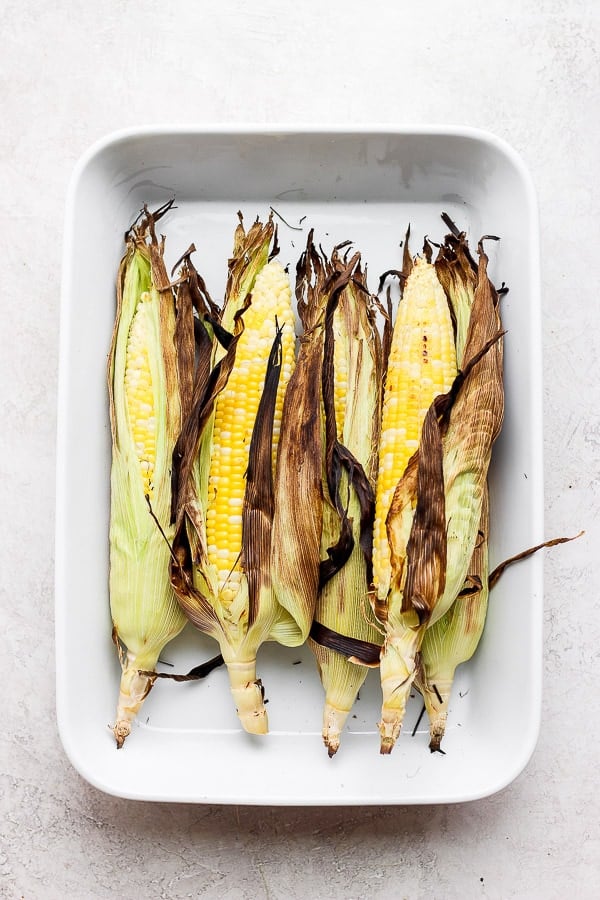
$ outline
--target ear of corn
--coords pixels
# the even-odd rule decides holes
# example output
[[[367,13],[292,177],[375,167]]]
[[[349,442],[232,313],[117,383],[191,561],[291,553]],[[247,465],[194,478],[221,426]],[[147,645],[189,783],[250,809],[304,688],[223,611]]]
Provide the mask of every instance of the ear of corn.
[[[339,490],[341,469],[352,467],[354,484],[364,484],[366,478],[360,464],[351,465],[351,456],[335,439],[335,413],[325,414],[324,402],[334,406],[333,383],[324,395],[322,388],[326,322],[328,310],[332,313],[358,262],[357,254],[349,261],[339,259],[339,265],[333,266],[315,249],[312,230],[308,237],[307,246],[297,265],[296,298],[302,329],[298,359],[286,391],[277,464],[272,553],[273,584],[281,607],[289,612],[297,628],[292,632],[284,618],[278,622],[272,636],[288,645],[303,643],[307,638],[313,619],[319,588],[343,566],[352,551],[353,541],[351,524],[346,510],[342,508]],[[326,559],[321,554],[324,517],[323,507],[325,485],[336,508],[337,524],[333,542],[326,547]],[[332,426],[334,430],[333,437],[326,432]]]
[[[268,258],[275,231],[271,220],[266,225],[256,222],[246,234],[241,220],[235,235],[234,254],[230,262],[226,302],[216,331],[226,345],[215,347],[212,367],[191,416],[182,450],[183,470],[191,454],[194,463],[186,468],[190,477],[181,484],[177,514],[179,523],[176,553],[181,565],[171,568],[181,607],[194,624],[217,639],[229,673],[231,689],[241,723],[248,732],[265,733],[268,727],[261,682],[256,677],[256,655],[259,646],[270,637],[282,620],[295,632],[294,620],[278,604],[271,585],[270,564],[273,505],[273,469],[281,422],[283,394],[294,364],[295,340],[289,281],[281,264]]]
[[[444,506],[440,493],[441,443],[435,415],[431,413],[428,428],[428,457],[420,468],[415,465],[414,456],[419,446],[424,421],[435,397],[448,391],[457,373],[452,324],[446,297],[432,265],[424,259],[417,259],[405,285],[395,322],[387,369],[384,393],[377,486],[373,557],[374,608],[386,631],[380,666],[383,700],[380,727],[382,753],[390,753],[399,732],[414,674],[419,632],[431,606],[437,601],[441,582],[437,565],[431,566],[426,585],[414,585],[422,557],[426,556],[426,542],[421,531],[428,526],[426,504],[430,502],[437,525]],[[430,522],[431,537],[439,544],[440,536]]]
[[[123,667],[114,734],[120,748],[130,731],[131,725],[153,683],[151,678],[141,672],[153,671],[163,647],[182,630],[186,620],[176,602],[168,577],[169,551],[167,540],[174,534],[170,525],[171,490],[171,456],[180,425],[180,409],[173,339],[175,324],[173,298],[162,262],[162,247],[156,240],[153,215],[147,212],[141,222],[129,235],[127,251],[120,265],[117,293],[117,314],[109,358],[108,377],[112,441],[110,543],[110,602],[114,637]]]
[[[502,345],[499,327],[497,295],[487,276],[487,258],[480,243],[477,277],[461,363],[461,370],[450,391],[436,400],[434,406],[443,437],[443,469],[446,518],[446,547],[445,570],[441,593],[431,603],[432,595],[420,611],[407,598],[407,585],[402,589],[403,573],[411,568],[411,552],[401,528],[408,516],[396,515],[396,521],[388,521],[391,552],[399,564],[393,579],[400,589],[396,601],[393,583],[387,610],[391,621],[394,606],[402,610],[402,620],[387,627],[393,637],[382,656],[381,673],[384,698],[380,729],[382,736],[382,752],[390,752],[398,735],[404,711],[402,695],[406,694],[415,676],[417,655],[426,629],[443,616],[455,600],[465,582],[477,537],[492,446],[501,426],[503,413],[502,367]],[[418,471],[425,463],[425,450],[420,448],[415,464]],[[470,303],[470,290],[465,290],[464,297]],[[400,510],[407,510],[405,504],[399,504]],[[388,646],[394,649],[393,655],[388,652]]]
[[[468,373],[450,414],[444,452],[446,491],[449,506],[447,578],[444,592],[432,616],[423,641],[421,660],[421,687],[430,722],[430,749],[438,751],[445,731],[448,706],[456,666],[470,659],[479,643],[485,622],[489,592],[488,569],[488,534],[489,522],[487,476],[493,443],[500,430],[503,418],[502,342],[499,338]],[[497,295],[487,276],[487,257],[480,242],[478,266],[471,258],[464,234],[453,233],[447,237],[436,263],[462,328],[457,331],[458,340],[463,332],[461,366],[465,372],[478,353],[501,330]]]
[[[325,693],[323,721],[323,740],[331,757],[339,747],[341,732],[370,666],[378,663],[381,634],[368,601],[372,559],[372,532],[381,392],[381,344],[376,326],[372,299],[368,294],[364,274],[358,266],[350,283],[337,295],[335,306],[330,305],[326,314],[325,355],[322,380],[325,416],[335,413],[331,429],[325,428],[325,444],[328,436],[346,449],[363,469],[365,482],[361,494],[346,468],[342,468],[338,485],[334,488],[338,501],[330,496],[326,477],[323,488],[324,494],[321,557],[325,557],[340,535],[341,518],[338,506],[341,499],[343,513],[347,518],[353,544],[349,557],[342,567],[323,583],[317,598],[310,645],[316,657]],[[333,269],[342,268],[342,262],[334,251],[331,264]]]
[[[483,632],[487,611],[489,591],[488,546],[489,511],[487,486],[484,493],[479,531],[463,589],[448,611],[434,624],[426,630],[421,647],[419,670],[416,681],[425,703],[430,724],[430,748],[432,752],[439,750],[445,732],[448,709],[456,667],[472,658]]]

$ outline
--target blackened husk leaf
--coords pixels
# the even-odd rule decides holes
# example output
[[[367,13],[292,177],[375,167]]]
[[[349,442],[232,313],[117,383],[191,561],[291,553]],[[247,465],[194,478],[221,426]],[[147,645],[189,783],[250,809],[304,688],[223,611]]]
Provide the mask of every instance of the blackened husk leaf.
[[[306,637],[311,624],[318,590],[323,497],[322,484],[322,443],[320,382],[323,353],[324,323],[323,282],[319,275],[319,258],[313,243],[311,230],[306,248],[297,263],[296,290],[298,312],[303,328],[297,362],[285,392],[276,468],[276,482],[271,559],[273,584],[278,602],[300,623]]]
[[[198,386],[198,397],[184,425],[174,453],[175,499],[175,510],[176,532],[173,549],[178,562],[171,565],[171,581],[181,606],[188,618],[201,630],[210,632],[218,620],[211,604],[193,586],[193,565],[204,566],[207,562],[206,532],[204,513],[200,500],[196,495],[193,476],[193,467],[202,434],[212,415],[217,396],[224,389],[234,364],[237,344],[243,329],[243,313],[247,307],[246,303],[235,315],[233,338],[225,354],[208,374],[203,385]]]
[[[403,286],[413,270],[414,264],[413,258],[409,248],[410,236],[410,223],[407,228],[403,245],[402,275],[403,281]]]
[[[349,484],[356,494],[360,507],[360,523],[359,542],[367,567],[367,580],[370,584],[372,577],[372,557],[373,523],[375,504],[374,490],[367,477],[363,467],[343,444],[338,441],[334,450],[333,458],[335,465],[335,472],[330,474],[335,486],[334,505],[340,519],[340,535],[338,541],[327,549],[328,558],[321,561],[319,585],[321,588],[338,572],[348,559],[354,546],[354,539],[352,535],[352,523],[348,516],[347,508],[340,494],[341,478],[342,470],[346,471]]]
[[[270,566],[264,563],[270,559],[273,514],[274,510],[274,489],[272,467],[273,424],[281,367],[281,349],[282,331],[280,327],[276,334],[268,361],[264,386],[258,408],[250,445],[242,518],[243,535],[241,563],[248,582],[249,609],[248,628],[254,623],[258,610],[260,590],[269,588],[271,583]]]
[[[217,308],[210,297],[204,281],[189,258],[193,245],[182,258],[183,265],[176,300],[178,319],[175,337],[182,393],[182,429],[173,453],[172,476],[172,501],[171,520],[176,521],[178,508],[181,504],[180,493],[190,477],[190,467],[193,462],[192,445],[194,438],[198,441],[204,424],[198,422],[198,416],[205,402],[205,396],[211,373],[213,341],[203,322],[217,313]],[[227,378],[233,364],[232,359],[228,369]]]
[[[315,643],[341,654],[347,658],[352,659],[366,666],[374,667],[378,666],[381,649],[380,645],[343,634],[330,628],[315,620],[311,626],[310,637]]]
[[[404,472],[395,489],[386,520],[386,529],[390,550],[390,562],[392,575],[391,586],[396,593],[403,590],[406,577],[407,546],[416,503],[418,474],[418,465],[419,455],[417,451],[410,459]],[[385,598],[379,598],[375,592],[374,599],[374,611],[377,619],[383,624],[388,621],[388,611],[390,594]]]
[[[504,560],[499,564],[495,568],[490,574],[488,581],[490,590],[495,586],[506,569],[515,563],[526,559],[543,549],[551,548],[560,544],[569,542],[577,539],[583,535],[585,531],[581,531],[579,534],[569,537],[561,537],[547,540],[518,553]]]
[[[182,278],[177,287],[176,296],[176,315],[175,342],[177,350],[177,359],[179,378],[180,396],[183,421],[190,414],[193,398],[195,358],[196,354],[194,327],[194,317],[190,286],[185,268],[182,274]]]
[[[370,579],[372,564],[372,525],[375,501],[374,492],[362,465],[355,457],[339,440],[335,412],[334,393],[335,387],[333,318],[341,292],[345,289],[356,270],[360,257],[357,252],[347,264],[340,261],[336,253],[333,263],[333,270],[324,289],[329,296],[326,308],[324,349],[321,384],[325,424],[325,470],[329,497],[338,514],[340,522],[340,533],[337,542],[327,549],[328,559],[321,561],[319,587],[323,587],[341,568],[349,558],[354,545],[354,538],[345,500],[340,494],[342,471],[346,471],[349,483],[356,492],[361,507],[361,526],[360,541],[368,566]],[[328,262],[323,261],[327,271]]]
[[[416,612],[420,626],[428,622],[434,607],[444,588],[446,567],[446,523],[442,444],[438,421],[433,404],[429,409],[424,421],[421,435],[419,460],[417,470],[417,502],[411,531],[407,546],[407,573],[402,605],[403,612],[412,609]]]

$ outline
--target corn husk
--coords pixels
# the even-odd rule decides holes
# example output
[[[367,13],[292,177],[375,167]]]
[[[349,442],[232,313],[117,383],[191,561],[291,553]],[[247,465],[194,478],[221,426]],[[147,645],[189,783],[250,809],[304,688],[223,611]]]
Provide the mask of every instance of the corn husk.
[[[326,312],[328,301],[334,299],[348,281],[357,261],[353,259],[338,272],[326,270],[315,247],[311,229],[305,250],[298,261],[296,273],[296,300],[301,326],[300,345],[296,366],[286,389],[277,462],[272,551],[272,578],[278,601],[289,613],[300,630],[295,634],[289,633],[286,621],[279,622],[273,636],[282,643],[289,645],[306,641],[312,623],[323,568],[333,574],[348,556],[348,528],[344,530],[327,560],[321,561],[321,539],[323,523],[323,463],[325,448],[321,386],[324,350]]]
[[[130,732],[132,724],[153,684],[152,672],[165,645],[183,629],[186,621],[175,599],[168,576],[170,550],[168,542],[174,534],[170,521],[171,495],[171,457],[180,427],[180,400],[174,344],[175,319],[173,295],[163,263],[163,244],[155,235],[155,223],[171,204],[152,215],[146,208],[141,220],[127,234],[127,249],[120,266],[117,285],[117,311],[108,364],[108,382],[112,441],[109,590],[114,642],[118,648],[122,671],[114,733],[119,749]],[[125,390],[126,353],[130,326],[142,294],[146,297],[145,306],[152,335],[149,352],[157,430],[156,451],[152,497],[146,496],[139,472],[139,463],[128,418]]]
[[[382,355],[373,302],[367,290],[365,277],[358,262],[351,281],[329,300],[326,314],[322,379],[325,449],[324,495],[321,557],[330,561],[321,567],[321,578],[309,643],[316,657],[325,695],[323,722],[323,740],[331,757],[338,750],[342,730],[370,667],[377,666],[382,637],[368,601],[372,569],[372,536],[374,505],[374,487],[377,470],[377,447],[380,419]],[[346,532],[351,546],[348,558],[339,569],[333,549]],[[335,249],[330,263],[322,254],[320,263],[326,271],[342,271],[344,263]],[[338,381],[344,373],[345,396],[333,399],[342,391]]]

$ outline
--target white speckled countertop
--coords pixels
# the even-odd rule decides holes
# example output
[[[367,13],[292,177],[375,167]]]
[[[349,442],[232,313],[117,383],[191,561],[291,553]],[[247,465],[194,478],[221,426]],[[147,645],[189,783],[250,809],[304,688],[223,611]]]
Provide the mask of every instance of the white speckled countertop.
[[[0,195],[3,202],[1,404],[0,461],[3,489],[3,536],[0,545],[3,710],[0,743],[0,896],[15,900],[131,898],[394,898],[593,898],[600,883],[597,746],[600,738],[596,701],[600,650],[600,576],[593,560],[600,542],[599,507],[600,414],[598,410],[600,191],[600,6],[588,0],[397,3],[330,0],[327,4],[264,0],[211,3],[106,0],[96,4],[5,0],[0,9],[1,59]],[[54,708],[53,562],[55,440],[60,270],[65,191],[75,161],[94,140],[119,127],[158,123],[221,122],[466,124],[493,131],[514,146],[528,164],[538,191],[541,222],[545,412],[546,536],[587,531],[579,541],[545,553],[545,683],[540,740],[529,766],[507,789],[487,799],[458,806],[325,809],[243,808],[134,803],[106,796],[84,782],[67,761],[57,733]]]

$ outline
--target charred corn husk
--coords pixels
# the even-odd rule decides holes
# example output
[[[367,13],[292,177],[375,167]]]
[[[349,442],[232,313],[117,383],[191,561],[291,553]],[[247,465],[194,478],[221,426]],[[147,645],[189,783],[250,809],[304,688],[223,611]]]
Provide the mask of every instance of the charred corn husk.
[[[163,209],[153,216],[146,210],[140,222],[128,234],[126,251],[120,266],[117,287],[117,313],[109,357],[108,378],[112,443],[110,538],[110,605],[113,624],[113,638],[119,651],[122,671],[114,735],[120,748],[154,680],[141,672],[152,672],[165,645],[182,630],[186,621],[173,594],[168,575],[170,549],[167,542],[174,535],[170,522],[171,494],[171,457],[180,426],[180,402],[174,344],[175,317],[173,297],[162,259],[163,250],[156,237],[153,225]]]
[[[443,287],[451,307],[455,326],[456,359],[459,369],[462,364],[477,283],[477,266],[469,250],[465,234],[458,231],[445,213],[442,217],[446,224],[453,229],[446,237],[439,249],[438,255],[434,263],[437,275]]]
[[[448,710],[456,668],[473,656],[481,638],[486,620],[489,593],[488,540],[489,519],[488,506],[488,491],[485,487],[479,531],[464,586],[456,600],[445,614],[426,630],[422,643],[416,683],[424,699],[430,726],[430,748],[431,752],[439,750],[445,732]]]
[[[182,609],[195,626],[216,638],[228,669],[231,689],[241,724],[250,733],[265,733],[268,727],[261,682],[256,678],[256,650],[284,620],[294,639],[298,638],[294,619],[283,612],[273,592],[270,573],[271,536],[274,498],[273,469],[280,428],[284,390],[294,365],[295,337],[289,278],[280,263],[270,258],[276,251],[275,230],[271,219],[265,226],[257,221],[246,233],[240,218],[230,262],[226,298],[219,324],[211,323],[218,341],[213,350],[213,365],[184,429],[177,515],[176,565],[172,565],[172,577]]]
[[[427,608],[437,600],[441,574],[442,537],[433,526],[439,527],[444,511],[443,491],[440,487],[441,467],[441,442],[435,415],[429,416],[427,453],[435,454],[426,460],[429,469],[415,466],[415,454],[421,440],[422,428],[435,397],[448,392],[456,375],[456,360],[451,316],[446,297],[432,264],[425,259],[418,259],[407,278],[397,314],[387,368],[383,405],[376,501],[373,558],[374,609],[385,630],[380,669],[383,699],[380,729],[382,753],[389,753],[399,733],[414,674],[418,633]],[[428,549],[426,532],[429,527],[432,546]],[[427,584],[420,584],[421,568]]]
[[[320,578],[320,548],[323,519],[323,485],[322,480],[324,445],[322,421],[321,382],[325,329],[325,316],[328,298],[346,283],[354,263],[338,276],[334,273],[327,275],[312,241],[312,230],[309,235],[306,249],[301,255],[296,268],[296,301],[301,324],[300,345],[296,365],[285,394],[276,469],[271,570],[274,588],[280,605],[288,614],[288,620],[283,616],[272,633],[282,643],[291,645],[306,642],[313,619]],[[290,619],[296,625],[292,631],[289,627]]]
[[[445,614],[462,589],[477,539],[493,445],[502,427],[504,411],[503,368],[503,345],[498,295],[487,274],[488,258],[480,241],[478,248],[476,283],[460,367],[463,377],[443,427],[444,480],[447,512],[447,566],[444,592],[429,619],[430,626]],[[460,241],[467,243],[463,234]]]
[[[357,266],[359,255],[355,254],[349,261],[338,259],[336,265],[330,265],[314,247],[312,230],[297,266],[296,297],[302,328],[297,364],[286,391],[277,464],[275,511],[273,526],[272,563],[273,582],[280,604],[292,614],[299,629],[299,643],[306,640],[313,621],[319,589],[338,572],[350,556],[353,546],[352,524],[340,497],[341,470],[351,473],[355,491],[369,492],[368,481],[361,465],[337,439],[334,412],[327,413],[327,407],[334,408],[333,382],[324,390],[325,371],[331,372],[331,367],[324,369],[326,331],[341,293],[348,284]],[[332,518],[337,522],[334,539],[321,554],[324,531],[324,492],[328,492]],[[291,643],[286,635],[280,633],[283,621],[274,636],[283,643]]]
[[[350,283],[327,305],[322,383],[324,415],[325,456],[329,477],[324,477],[324,495],[321,557],[325,560],[345,530],[352,547],[349,557],[340,569],[321,581],[309,643],[316,657],[325,695],[322,735],[329,754],[333,756],[339,747],[341,732],[370,666],[378,666],[381,635],[368,601],[372,564],[372,531],[382,377],[381,343],[377,329],[372,299],[368,294],[364,275],[358,264]],[[344,263],[335,250],[331,262],[321,259],[325,269],[342,271]],[[338,467],[337,456],[350,453],[347,465]]]

